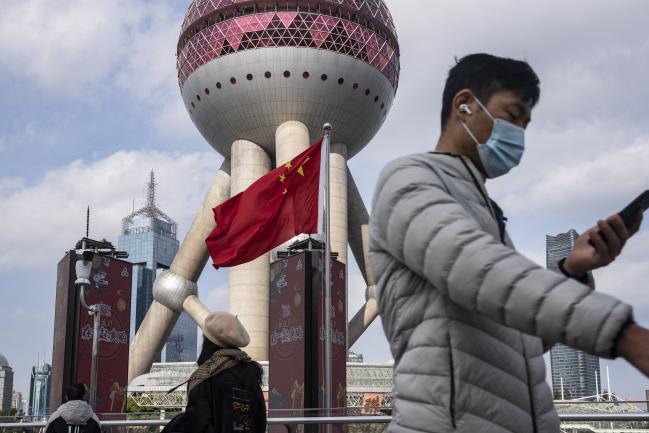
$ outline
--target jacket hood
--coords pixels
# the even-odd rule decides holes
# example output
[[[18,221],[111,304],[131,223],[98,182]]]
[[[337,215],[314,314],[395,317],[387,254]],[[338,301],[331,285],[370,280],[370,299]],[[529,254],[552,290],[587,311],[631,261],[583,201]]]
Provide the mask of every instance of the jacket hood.
[[[66,423],[75,425],[80,424],[84,424],[88,422],[88,420],[92,418],[99,423],[99,421],[89,404],[82,400],[73,400],[61,405],[56,412],[54,412],[50,418],[50,422],[58,416],[62,417],[66,422]]]

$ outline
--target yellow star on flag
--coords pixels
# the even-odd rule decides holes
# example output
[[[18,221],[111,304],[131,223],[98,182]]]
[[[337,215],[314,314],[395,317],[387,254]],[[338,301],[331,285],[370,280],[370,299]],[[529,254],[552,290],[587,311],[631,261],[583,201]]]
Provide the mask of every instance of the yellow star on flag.
[[[304,171],[303,169],[305,164],[310,160],[310,157],[308,155],[304,162],[298,169],[298,173],[302,176],[304,177],[305,176]]]
[[[285,166],[289,171],[292,167],[292,164],[290,160],[289,162],[286,163]]]
[[[283,173],[279,175],[279,179],[281,183],[284,183],[286,179],[286,177]]]

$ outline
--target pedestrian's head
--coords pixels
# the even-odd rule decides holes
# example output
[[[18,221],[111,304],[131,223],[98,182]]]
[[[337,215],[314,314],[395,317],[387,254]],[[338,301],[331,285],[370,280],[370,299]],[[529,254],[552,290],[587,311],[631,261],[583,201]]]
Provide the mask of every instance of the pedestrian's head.
[[[236,316],[227,312],[213,312],[208,315],[205,320],[203,329],[204,335],[216,345],[223,348],[239,348],[247,346],[250,342],[250,338],[248,333],[243,325]]]
[[[83,400],[86,393],[86,389],[85,385],[81,383],[69,385],[66,391],[66,396],[68,401],[77,400]]]
[[[460,59],[454,67],[450,70],[443,93],[441,120],[442,133],[446,140],[452,142],[455,153],[468,156],[487,177],[496,177],[505,173],[519,162],[524,148],[524,130],[531,120],[531,111],[539,101],[540,95],[539,78],[527,62],[484,54],[472,54]]]
[[[236,316],[226,312],[213,312],[206,317],[203,328],[204,335],[203,342],[203,347],[197,362],[200,365],[206,361],[218,350],[224,348],[239,348],[247,346],[250,341],[250,337],[243,325]]]
[[[203,338],[203,342],[201,352],[197,360],[197,364],[200,366],[201,365],[211,358],[214,353],[222,348],[211,341],[208,337],[204,335]]]

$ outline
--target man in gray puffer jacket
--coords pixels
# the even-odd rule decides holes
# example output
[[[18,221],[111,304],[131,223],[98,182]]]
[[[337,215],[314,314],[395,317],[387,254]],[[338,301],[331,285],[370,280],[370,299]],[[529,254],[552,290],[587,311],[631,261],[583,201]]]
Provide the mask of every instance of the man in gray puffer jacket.
[[[478,53],[461,59],[450,72],[443,95],[442,132],[435,152],[409,156],[390,163],[382,172],[375,192],[370,227],[370,259],[378,280],[378,299],[381,318],[395,361],[391,433],[431,432],[504,433],[558,433],[559,423],[545,375],[543,352],[559,342],[601,357],[623,356],[644,373],[649,373],[649,331],[633,323],[632,307],[610,296],[595,292],[589,286],[588,271],[610,264],[620,252],[626,240],[639,229],[642,217],[640,212],[633,227],[627,229],[617,214],[581,235],[572,254],[560,264],[561,273],[546,270],[516,252],[506,232],[502,210],[489,198],[484,179],[503,175],[520,162],[524,148],[524,132],[540,94],[538,77],[527,63]]]

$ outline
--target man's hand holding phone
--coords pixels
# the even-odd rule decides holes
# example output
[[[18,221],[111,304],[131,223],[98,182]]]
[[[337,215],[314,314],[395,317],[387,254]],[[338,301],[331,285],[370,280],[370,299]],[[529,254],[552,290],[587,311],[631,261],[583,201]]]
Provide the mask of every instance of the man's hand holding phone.
[[[634,221],[629,228],[624,223],[622,217],[618,214],[613,215],[605,221],[599,221],[596,226],[589,229],[579,237],[572,252],[566,259],[563,266],[567,273],[578,278],[583,276],[588,272],[608,265],[615,260],[622,250],[627,240],[639,230],[643,219],[643,212],[639,208]]]
[[[627,240],[639,231],[643,218],[643,212],[649,208],[649,189],[638,197],[619,213],[610,217],[605,221],[598,221],[596,226],[588,230],[582,235],[578,239],[572,253],[568,256],[563,264],[563,270],[572,276],[579,278],[585,275],[588,271],[609,265],[620,254]],[[615,356],[623,357],[647,376],[649,376],[649,350],[647,344],[649,340],[649,330],[630,321],[623,329],[620,338],[616,341]]]

